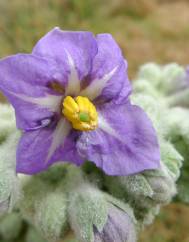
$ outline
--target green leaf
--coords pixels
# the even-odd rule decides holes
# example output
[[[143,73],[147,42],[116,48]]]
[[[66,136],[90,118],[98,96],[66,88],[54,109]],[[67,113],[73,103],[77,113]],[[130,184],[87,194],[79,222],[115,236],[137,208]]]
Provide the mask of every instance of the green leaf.
[[[97,190],[86,185],[81,185],[81,187],[77,190],[70,194],[70,203],[69,212],[70,222],[72,226],[72,227],[76,233],[82,240],[87,242],[92,241],[93,241],[94,237],[93,232],[94,225],[101,232],[103,228],[106,223],[108,214],[108,210],[107,203],[102,193]]]

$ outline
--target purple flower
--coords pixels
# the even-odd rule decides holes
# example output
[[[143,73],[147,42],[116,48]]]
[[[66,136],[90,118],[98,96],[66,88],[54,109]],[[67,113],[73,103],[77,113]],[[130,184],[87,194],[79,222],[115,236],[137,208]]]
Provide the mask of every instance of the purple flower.
[[[90,160],[110,175],[128,175],[150,169],[158,168],[160,159],[159,148],[155,132],[151,122],[143,111],[139,107],[131,105],[129,98],[131,91],[131,86],[127,76],[127,64],[122,55],[120,48],[109,34],[100,34],[95,37],[91,32],[78,32],[62,31],[57,27],[42,38],[34,48],[32,54],[19,54],[0,60],[0,88],[15,108],[17,123],[17,127],[22,130],[23,134],[17,149],[17,172],[32,174],[42,171],[57,161],[69,161],[79,166],[86,160]]]
[[[104,227],[101,233],[95,227],[94,230],[94,242],[135,242],[136,240],[136,235],[135,226],[132,220],[132,219],[127,213],[120,209],[114,206],[110,206],[109,211],[107,222]]]

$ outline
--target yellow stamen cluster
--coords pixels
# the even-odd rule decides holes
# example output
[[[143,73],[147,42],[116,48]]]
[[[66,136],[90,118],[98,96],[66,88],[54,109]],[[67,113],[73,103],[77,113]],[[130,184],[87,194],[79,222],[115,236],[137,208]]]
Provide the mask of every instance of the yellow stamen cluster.
[[[98,124],[98,114],[95,107],[91,101],[86,97],[78,96],[75,98],[70,97],[72,96],[68,96],[64,99],[63,103],[63,107],[62,112],[65,117],[72,123],[73,128],[82,131],[88,131],[96,129]]]

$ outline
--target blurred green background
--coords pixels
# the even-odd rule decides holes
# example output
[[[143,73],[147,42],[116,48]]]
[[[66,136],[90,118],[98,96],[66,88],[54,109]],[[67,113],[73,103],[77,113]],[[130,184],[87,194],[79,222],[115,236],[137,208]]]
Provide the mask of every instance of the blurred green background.
[[[156,61],[160,63],[164,63],[172,61],[176,61],[182,64],[188,64],[188,60],[189,46],[188,42],[189,38],[189,1],[176,0],[103,0],[53,0],[0,0],[0,55],[1,57],[18,52],[30,52],[33,46],[38,39],[48,31],[55,26],[59,26],[63,29],[82,30],[88,30],[95,33],[106,32],[111,33],[121,46],[129,62],[129,71],[131,77],[134,74],[140,64],[149,61]]]
[[[59,26],[63,29],[82,30],[87,30],[96,33],[107,32],[111,33],[120,45],[129,63],[129,77],[133,78],[139,66],[145,62],[154,61],[160,63],[177,62],[184,65],[189,63],[189,0],[103,0],[22,0],[0,0],[0,58],[19,52],[31,52],[33,46],[41,36],[55,26]],[[189,242],[189,207],[181,204],[172,204],[163,209],[160,214],[155,223],[143,232],[140,237],[140,242]]]

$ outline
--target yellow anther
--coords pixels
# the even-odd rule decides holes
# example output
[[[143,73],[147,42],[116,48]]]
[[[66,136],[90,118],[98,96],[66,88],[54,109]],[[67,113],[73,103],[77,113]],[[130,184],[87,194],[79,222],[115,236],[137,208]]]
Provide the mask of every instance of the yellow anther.
[[[91,101],[88,98],[80,96],[76,97],[75,99],[70,96],[68,96],[64,99],[63,103],[63,107],[62,112],[65,117],[72,123],[73,128],[79,130],[84,131],[88,131],[96,129],[98,124],[98,114],[95,107]]]

